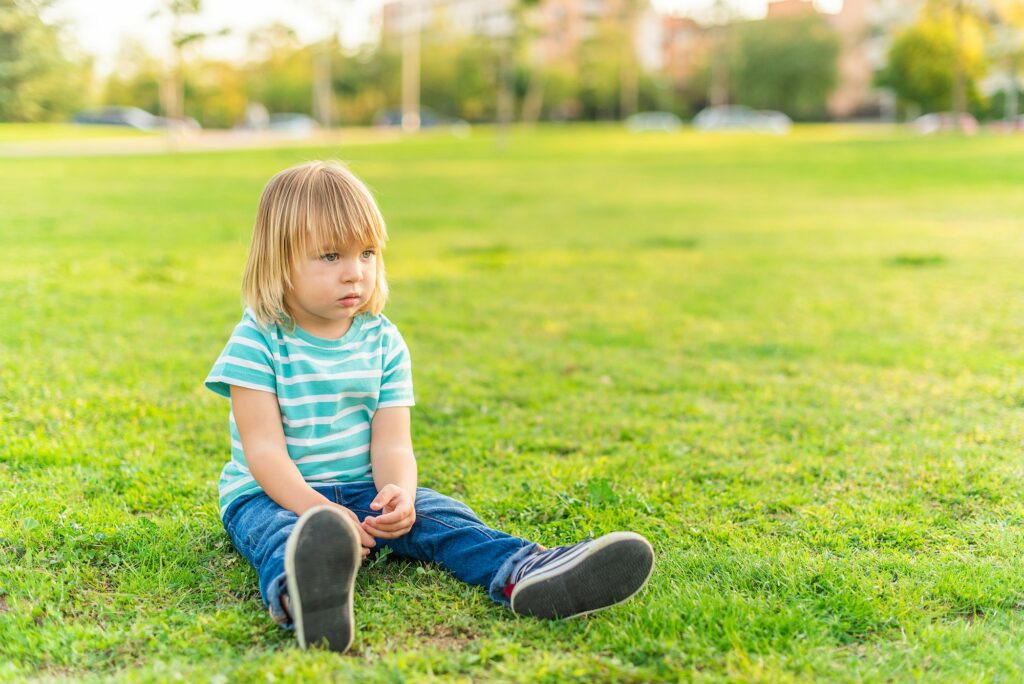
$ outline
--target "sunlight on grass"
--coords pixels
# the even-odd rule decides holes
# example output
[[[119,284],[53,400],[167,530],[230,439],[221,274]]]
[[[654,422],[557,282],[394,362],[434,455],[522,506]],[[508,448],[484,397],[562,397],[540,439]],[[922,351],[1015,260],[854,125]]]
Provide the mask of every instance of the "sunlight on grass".
[[[804,127],[791,136],[631,136],[607,126],[517,130],[503,155],[487,129],[461,141],[441,134],[386,144],[181,155],[15,159],[0,164],[0,245],[0,506],[0,678],[105,676],[133,680],[238,681],[254,679],[581,681],[1016,680],[1023,672],[1024,507],[1019,496],[1024,322],[1023,137],[919,139],[872,129]],[[491,524],[549,545],[631,528],[651,538],[659,560],[649,588],[630,603],[586,619],[554,624],[518,619],[437,569],[391,558],[364,571],[357,582],[357,638],[351,656],[298,652],[291,634],[274,628],[260,604],[255,574],[231,546],[217,518],[216,479],[227,457],[227,405],[200,385],[240,314],[239,284],[259,192],[270,175],[289,165],[317,157],[346,159],[377,194],[393,238],[386,255],[393,296],[386,312],[401,328],[413,354],[417,397],[413,429],[423,484],[463,499]],[[29,134],[4,126],[0,141]]]

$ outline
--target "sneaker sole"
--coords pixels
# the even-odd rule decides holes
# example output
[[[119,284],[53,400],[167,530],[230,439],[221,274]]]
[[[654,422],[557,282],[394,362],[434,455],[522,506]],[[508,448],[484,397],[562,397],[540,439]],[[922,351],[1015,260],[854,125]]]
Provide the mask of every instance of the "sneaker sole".
[[[585,553],[566,564],[523,580],[516,584],[510,600],[512,609],[517,614],[545,618],[568,618],[582,616],[626,601],[642,589],[653,571],[654,553],[648,541],[638,534],[627,532],[618,532],[605,535],[595,540]]]
[[[324,646],[329,650],[342,653],[350,647],[354,636],[353,596],[355,580],[360,561],[360,542],[353,523],[341,512],[329,506],[316,506],[300,517],[286,544],[285,568],[290,610],[300,648]]]

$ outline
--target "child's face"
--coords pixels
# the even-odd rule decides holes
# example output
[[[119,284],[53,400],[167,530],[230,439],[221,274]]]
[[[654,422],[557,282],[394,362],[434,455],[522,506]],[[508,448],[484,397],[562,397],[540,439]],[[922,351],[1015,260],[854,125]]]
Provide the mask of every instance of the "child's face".
[[[292,288],[285,296],[285,301],[296,323],[307,332],[324,337],[340,337],[348,330],[352,318],[374,293],[376,285],[377,251],[376,246],[350,245],[342,248],[325,248],[308,255],[293,266],[291,274]]]

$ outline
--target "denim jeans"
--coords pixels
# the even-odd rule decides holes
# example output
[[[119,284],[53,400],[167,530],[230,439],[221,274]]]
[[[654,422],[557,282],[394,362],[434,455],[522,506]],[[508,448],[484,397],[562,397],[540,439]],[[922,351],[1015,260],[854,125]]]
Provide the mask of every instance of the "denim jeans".
[[[461,580],[487,589],[489,597],[499,603],[508,604],[504,589],[510,574],[519,561],[538,548],[536,544],[489,528],[463,503],[426,488],[417,488],[416,521],[409,532],[394,540],[378,539],[375,549],[390,548],[395,555],[417,560],[435,562]],[[233,501],[225,511],[223,522],[233,544],[258,572],[261,595],[276,623],[291,628],[289,619],[281,604],[281,595],[287,592],[284,559],[286,542],[298,518],[296,514],[280,506],[264,493],[260,492]],[[349,483],[311,486],[325,497],[352,510],[360,520],[379,513],[370,510],[370,504],[377,493],[375,483],[367,481]]]

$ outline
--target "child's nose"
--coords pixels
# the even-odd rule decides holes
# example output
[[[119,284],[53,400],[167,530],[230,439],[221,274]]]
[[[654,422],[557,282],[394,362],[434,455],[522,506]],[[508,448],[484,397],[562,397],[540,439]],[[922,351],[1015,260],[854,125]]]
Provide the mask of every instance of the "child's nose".
[[[361,270],[359,266],[358,260],[346,262],[345,267],[342,271],[342,278],[344,282],[353,282],[361,279]]]

